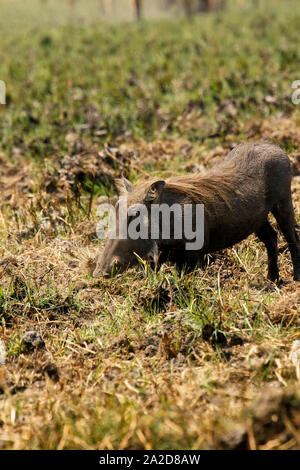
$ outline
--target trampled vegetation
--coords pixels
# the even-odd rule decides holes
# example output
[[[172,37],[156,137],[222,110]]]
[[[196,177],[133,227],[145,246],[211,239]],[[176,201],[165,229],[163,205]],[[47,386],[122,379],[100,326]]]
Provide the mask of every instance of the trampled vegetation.
[[[144,265],[112,279],[92,279],[95,255],[103,246],[96,236],[96,208],[103,197],[114,195],[113,179],[123,174],[133,181],[148,175],[164,177],[181,172],[204,171],[222,159],[236,143],[270,138],[287,151],[293,164],[293,197],[298,225],[300,221],[300,109],[291,102],[293,80],[299,79],[299,56],[300,5],[297,0],[275,3],[265,0],[257,11],[248,3],[241,9],[233,0],[226,11],[186,19],[182,16],[150,20],[137,24],[129,22],[104,23],[95,13],[95,2],[90,0],[71,11],[54,0],[46,8],[37,1],[0,3],[1,48],[0,53],[0,77],[7,85],[6,105],[0,105],[0,338],[6,347],[6,363],[0,366],[0,447],[10,449],[300,449],[300,402],[300,284],[292,280],[292,266],[285,242],[280,239],[280,260],[281,286],[268,282],[265,248],[254,237],[208,259],[207,267],[184,274],[165,264],[157,273]]]

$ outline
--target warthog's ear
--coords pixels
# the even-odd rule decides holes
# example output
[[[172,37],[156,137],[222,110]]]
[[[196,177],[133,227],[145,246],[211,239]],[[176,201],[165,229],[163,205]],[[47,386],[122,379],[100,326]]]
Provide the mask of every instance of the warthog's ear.
[[[133,190],[133,185],[130,181],[123,177],[121,178],[115,179],[115,181],[114,182],[119,196],[120,196],[124,195]]]
[[[166,184],[164,180],[160,180],[151,184],[146,193],[144,200],[145,203],[151,203],[155,201],[156,200],[158,200],[161,195],[165,185]]]

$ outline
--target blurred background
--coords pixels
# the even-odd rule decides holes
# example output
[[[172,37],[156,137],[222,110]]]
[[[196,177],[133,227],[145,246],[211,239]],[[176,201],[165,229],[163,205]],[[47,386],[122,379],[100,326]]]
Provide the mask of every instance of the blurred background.
[[[60,0],[1,0],[0,3],[4,3],[8,5],[7,12],[12,9],[16,15],[32,17],[33,14],[37,15],[37,8],[39,8],[38,18],[41,19],[50,14],[54,14],[57,20],[61,19],[67,15],[72,15],[86,21],[96,20],[97,18],[108,20],[129,20],[133,18],[146,18],[150,19],[164,16],[182,14],[190,15],[201,12],[216,11],[225,8],[232,0]],[[233,0],[237,4],[242,7],[247,3],[252,3],[256,8],[261,0]]]
[[[55,153],[65,153],[69,145],[64,136],[71,131],[93,143],[102,144],[113,139],[143,138],[152,139],[164,136],[179,136],[200,141],[207,138],[211,145],[233,134],[238,137],[250,117],[262,118],[280,112],[284,114],[298,111],[291,101],[291,83],[298,78],[300,7],[297,0],[107,0],[0,0],[0,79],[6,83],[6,106],[0,107],[0,148],[9,153],[16,149],[29,156],[45,156]]]
[[[227,8],[231,9],[235,7],[246,10],[250,8],[265,8],[268,4],[285,2],[290,0],[23,0],[0,0],[2,14],[9,15],[16,18],[25,20],[34,19],[38,21],[60,21],[70,18],[76,18],[82,21],[95,21],[100,20],[113,21],[120,20],[127,21],[133,19],[149,19],[166,17],[170,16],[185,15],[189,16],[194,14],[221,11]],[[7,19],[11,20],[13,18],[9,17]]]

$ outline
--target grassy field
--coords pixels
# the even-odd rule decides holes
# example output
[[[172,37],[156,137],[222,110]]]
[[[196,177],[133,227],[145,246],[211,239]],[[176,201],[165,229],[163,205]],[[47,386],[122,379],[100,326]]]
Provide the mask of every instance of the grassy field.
[[[300,3],[292,0],[277,3],[263,0],[259,9],[254,11],[250,3],[239,9],[233,1],[225,12],[196,16],[189,20],[179,15],[137,23],[102,21],[94,1],[79,2],[74,11],[54,0],[42,8],[39,1],[23,2],[0,2],[0,77],[7,85],[7,104],[0,107],[0,338],[6,349],[6,363],[0,366],[0,449],[300,449],[300,425],[300,284],[293,281],[291,260],[284,240],[280,238],[280,286],[267,281],[266,249],[253,237],[215,256],[205,268],[186,274],[164,264],[156,273],[146,266],[140,270],[131,270],[113,279],[92,279],[95,255],[102,247],[95,234],[97,205],[103,196],[114,194],[113,179],[123,174],[133,181],[148,175],[164,176],[206,169],[219,162],[236,143],[265,138],[274,140],[289,153],[294,168],[293,195],[297,221],[300,225],[300,108],[291,103],[292,81],[299,79],[299,58]]]

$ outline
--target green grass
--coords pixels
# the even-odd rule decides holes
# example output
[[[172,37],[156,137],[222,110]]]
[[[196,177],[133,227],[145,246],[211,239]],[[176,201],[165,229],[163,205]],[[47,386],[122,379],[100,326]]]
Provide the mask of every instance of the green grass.
[[[81,131],[84,138],[99,145],[108,140],[129,135],[142,139],[182,134],[194,142],[214,134],[221,136],[225,118],[222,106],[228,99],[233,103],[238,113],[234,118],[238,126],[252,117],[264,118],[280,109],[292,109],[293,105],[286,98],[291,96],[291,83],[298,78],[298,63],[300,56],[297,35],[300,25],[300,8],[296,1],[288,1],[281,5],[271,5],[257,13],[252,9],[230,9],[217,15],[201,15],[192,19],[159,20],[141,24],[105,24],[97,18],[83,25],[75,18],[71,21],[63,8],[56,21],[43,18],[38,22],[19,19],[23,12],[20,2],[9,6],[1,5],[1,29],[3,33],[0,67],[0,77],[6,82],[8,105],[0,110],[2,115],[0,133],[1,148],[11,152],[15,146],[31,157],[43,157],[56,153],[61,154],[67,150],[65,138],[67,133],[88,122],[89,107],[93,106],[97,115],[97,129]],[[179,122],[191,109],[202,119],[203,125],[196,129],[183,129]],[[275,96],[275,103],[267,105],[263,101],[266,96]],[[95,135],[102,125],[108,134],[101,136]],[[14,20],[19,25],[16,29],[11,29],[12,7]],[[10,15],[6,21],[6,9]]]

